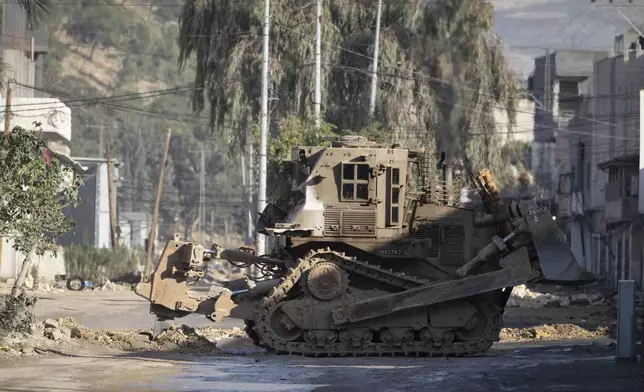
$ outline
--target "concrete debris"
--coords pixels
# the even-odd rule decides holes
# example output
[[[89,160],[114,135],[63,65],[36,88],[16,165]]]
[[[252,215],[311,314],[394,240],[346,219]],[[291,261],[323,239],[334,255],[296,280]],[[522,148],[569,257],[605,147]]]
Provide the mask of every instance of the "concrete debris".
[[[46,328],[52,328],[56,329],[60,326],[59,322],[53,319],[48,319],[43,322],[43,326]]]
[[[90,329],[76,323],[70,318],[60,318],[61,330],[65,329],[69,331],[70,340],[79,340],[125,351],[158,351],[180,353],[196,355],[219,355],[223,353],[217,346],[217,342],[223,338],[245,338],[245,334],[242,329],[236,328],[227,330],[209,327],[193,328],[183,325],[179,327],[170,327],[159,335],[156,339],[152,339],[152,329],[134,330],[118,330],[114,331]]]
[[[584,293],[569,293],[563,290],[558,290],[553,293],[543,293],[531,290],[524,285],[514,287],[506,306],[509,307],[535,308],[563,307],[578,306],[608,306],[609,304],[605,296],[599,292],[590,294]]]
[[[132,285],[130,284],[124,283],[120,283],[112,282],[108,280],[106,283],[99,287],[95,287],[94,290],[103,291],[131,291],[132,289]]]
[[[62,341],[65,336],[61,330],[57,328],[46,328],[44,331],[44,336],[48,338],[55,341]]]
[[[91,346],[100,346],[130,352],[156,352],[177,353],[201,356],[226,355],[254,355],[264,353],[264,349],[256,347],[240,328],[224,329],[209,327],[192,328],[187,326],[171,327],[160,334],[156,339],[152,338],[152,329],[126,330],[102,330],[90,329],[75,323],[73,319],[68,317],[34,324],[30,334],[15,333],[0,335],[0,358],[43,353],[43,349],[52,349],[56,351],[63,349],[74,349]],[[606,327],[592,331],[572,324],[552,324],[520,329],[504,328],[500,334],[501,342],[549,341],[562,340],[597,340],[611,337],[610,332]]]
[[[41,284],[39,288],[35,291],[39,292],[52,293],[63,293],[67,290],[64,284],[61,288],[60,285],[56,284],[52,285],[45,283],[46,284]]]
[[[246,336],[243,330],[239,328],[229,329],[222,329],[210,327],[193,328],[183,325],[179,327],[172,327],[161,333],[156,339],[152,339],[152,329],[134,330],[118,330],[114,331],[90,329],[75,323],[72,318],[66,317],[33,324],[29,334],[13,333],[0,334],[0,359],[24,355],[36,355],[51,349],[58,351],[62,349],[76,349],[80,347],[99,346],[130,352],[159,352],[189,354],[198,356],[255,354],[263,350],[251,349],[252,343]],[[220,341],[225,348],[220,348]],[[235,342],[242,339],[245,342]]]
[[[533,340],[590,340],[606,338],[610,338],[610,333],[608,329],[604,328],[600,328],[594,331],[591,331],[573,324],[556,324],[552,325],[543,325],[521,329],[513,328],[504,328],[500,334],[500,342],[517,342]]]
[[[44,332],[45,326],[41,323],[32,323],[29,328],[29,332],[31,335],[40,336],[44,336]]]

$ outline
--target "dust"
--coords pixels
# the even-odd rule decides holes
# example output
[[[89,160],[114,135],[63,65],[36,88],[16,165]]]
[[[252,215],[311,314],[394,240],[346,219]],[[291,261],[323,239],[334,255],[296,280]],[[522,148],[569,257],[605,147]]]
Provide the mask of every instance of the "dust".
[[[611,332],[609,328],[603,327],[593,331],[583,328],[573,324],[554,324],[550,325],[543,325],[526,328],[503,328],[500,334],[500,342],[517,342],[537,340],[591,340],[611,337]]]

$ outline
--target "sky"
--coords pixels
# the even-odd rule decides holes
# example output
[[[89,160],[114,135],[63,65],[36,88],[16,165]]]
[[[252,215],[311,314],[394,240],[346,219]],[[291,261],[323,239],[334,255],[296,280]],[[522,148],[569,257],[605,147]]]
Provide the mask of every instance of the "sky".
[[[579,49],[612,50],[614,37],[630,28],[629,24],[614,7],[608,7],[608,0],[596,0],[595,5],[589,0],[491,0],[495,7],[496,12],[493,31],[506,47],[506,55],[519,77],[527,77],[532,70],[533,58],[544,54],[546,48],[554,49]],[[634,7],[620,9],[634,24],[644,26],[644,0],[633,0]],[[628,0],[614,0],[613,4],[628,5]]]

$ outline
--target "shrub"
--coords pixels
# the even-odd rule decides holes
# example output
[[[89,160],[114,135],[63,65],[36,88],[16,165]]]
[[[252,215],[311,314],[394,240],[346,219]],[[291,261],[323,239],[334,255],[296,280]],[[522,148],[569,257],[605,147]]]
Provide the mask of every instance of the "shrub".
[[[35,320],[33,309],[36,303],[37,299],[26,295],[25,291],[22,288],[17,296],[9,295],[0,298],[0,336],[8,332],[14,332],[29,333],[31,325]]]
[[[108,280],[137,271],[140,263],[140,258],[138,252],[125,248],[98,248],[91,246],[80,245],[70,246],[65,248],[64,257],[67,276],[79,276],[96,284],[103,284]]]

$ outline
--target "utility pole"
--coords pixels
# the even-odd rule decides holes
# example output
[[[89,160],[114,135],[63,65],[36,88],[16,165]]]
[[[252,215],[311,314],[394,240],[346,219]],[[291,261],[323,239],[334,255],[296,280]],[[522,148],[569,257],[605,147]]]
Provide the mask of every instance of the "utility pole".
[[[9,79],[7,83],[7,91],[6,100],[5,113],[4,136],[4,143],[6,148],[8,141],[8,136],[10,132],[11,112],[11,102],[12,90],[11,85],[12,81],[15,82],[13,79]]]
[[[148,248],[147,250],[145,267],[143,277],[148,276],[151,268],[151,261],[154,242],[154,239],[156,235],[156,229],[158,217],[160,201],[163,187],[165,167],[167,163],[167,159],[168,155],[171,136],[171,131],[169,128],[166,135],[165,144],[161,168],[160,171],[154,208],[151,226],[148,239]]]
[[[250,190],[248,186],[246,167],[246,157],[245,155],[246,151],[243,151],[240,155],[241,162],[242,178],[243,200],[247,200]],[[251,233],[247,231],[244,235],[244,241],[246,245],[249,245],[252,240],[252,235],[248,235]],[[250,218],[250,211],[251,207],[250,203],[246,206],[249,212],[248,217]],[[248,225],[250,225],[250,219],[248,221]]]
[[[269,40],[270,6],[270,0],[264,0],[263,42],[263,54],[261,94],[260,123],[259,180],[259,184],[257,206],[258,214],[262,213],[266,206],[267,159],[268,120],[268,94]],[[265,253],[265,237],[261,234],[257,232],[256,241],[257,253],[261,255]]]
[[[372,68],[372,72],[370,104],[370,115],[373,119],[375,112],[376,99],[377,87],[377,74],[379,54],[379,48],[380,28],[381,20],[382,4],[382,0],[378,1],[376,20],[375,38],[374,47],[374,52]]]
[[[550,51],[547,47],[545,50],[544,81],[543,87],[544,89],[544,94],[543,98],[545,110],[542,113],[541,120],[542,124],[547,121],[545,117],[552,111],[550,96],[550,74],[551,68],[550,55]],[[547,192],[549,212],[552,212],[551,208],[552,188],[552,172],[544,167],[545,157],[545,150],[548,145],[548,141],[543,139],[540,155],[539,171],[541,176],[542,186],[548,186],[548,194]],[[548,159],[548,166],[550,162],[550,159]]]
[[[104,135],[104,127],[101,126],[99,132],[99,156],[102,158],[106,157],[105,156],[105,149],[104,149],[106,145]]]
[[[203,147],[200,152],[200,186],[199,209],[199,221],[198,228],[199,234],[203,236],[203,228],[205,225],[205,151]]]
[[[110,145],[109,140],[105,142],[107,169],[108,198],[109,200],[110,233],[111,231],[112,248],[118,248],[118,242],[116,230],[116,223],[114,207],[114,203],[113,182],[112,172],[111,165],[112,167],[110,152]]]
[[[321,29],[322,7],[322,0],[316,0],[316,31],[315,54],[315,85],[314,108],[314,115],[316,128],[319,129],[320,125],[321,88]]]
[[[251,245],[252,241],[254,229],[254,223],[252,211],[253,195],[254,174],[253,157],[254,149],[252,143],[249,143],[249,147],[248,172],[247,192],[248,202],[248,212],[247,216],[248,222],[247,228],[248,232],[248,237],[250,242],[249,245]]]

